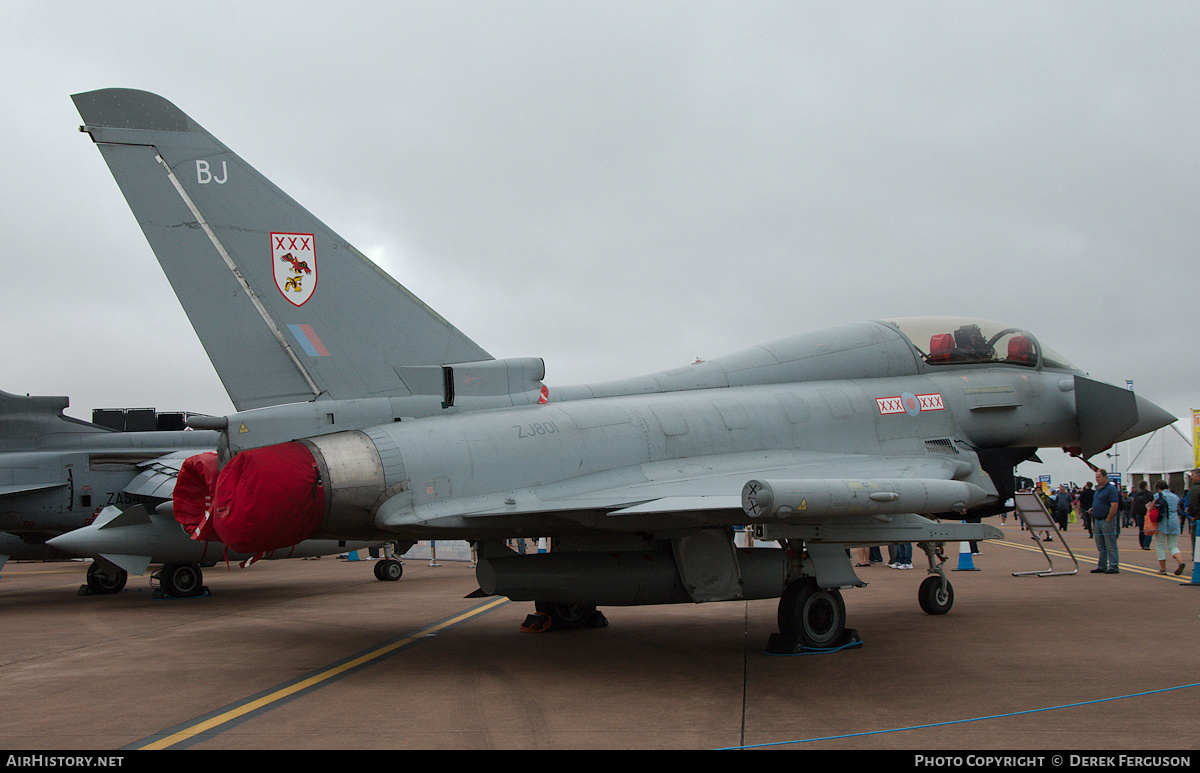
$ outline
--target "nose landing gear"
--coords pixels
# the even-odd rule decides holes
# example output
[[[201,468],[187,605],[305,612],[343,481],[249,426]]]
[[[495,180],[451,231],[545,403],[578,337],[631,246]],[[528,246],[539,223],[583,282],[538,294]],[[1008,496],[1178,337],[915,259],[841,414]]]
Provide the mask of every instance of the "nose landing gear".
[[[942,550],[943,544],[922,542],[917,544],[926,554],[929,564],[929,576],[922,583],[918,592],[918,600],[922,610],[931,615],[944,615],[951,609],[954,599],[953,589],[942,568],[946,560]]]

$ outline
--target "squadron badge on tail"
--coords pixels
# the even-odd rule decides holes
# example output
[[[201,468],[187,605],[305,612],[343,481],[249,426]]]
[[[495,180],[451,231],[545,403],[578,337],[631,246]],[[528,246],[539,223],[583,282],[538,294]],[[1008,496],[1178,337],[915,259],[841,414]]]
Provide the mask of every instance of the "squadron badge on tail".
[[[272,262],[275,281],[282,295],[291,303],[297,307],[301,306],[311,298],[317,282],[317,266],[315,256],[315,234],[270,233],[272,249]]]

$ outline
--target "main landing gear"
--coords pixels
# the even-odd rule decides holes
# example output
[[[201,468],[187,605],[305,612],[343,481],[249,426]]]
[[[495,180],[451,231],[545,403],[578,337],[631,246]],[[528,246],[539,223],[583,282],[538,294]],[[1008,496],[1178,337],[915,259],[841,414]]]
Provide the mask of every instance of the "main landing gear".
[[[773,654],[798,654],[805,651],[830,651],[843,648],[861,646],[861,641],[855,630],[846,628],[846,612],[844,602],[839,588],[821,588],[815,577],[801,576],[786,587],[779,601],[777,616],[779,632],[771,635],[766,651]]]
[[[570,630],[586,628],[602,628],[608,625],[607,618],[593,605],[563,604],[535,601],[535,614],[528,615],[521,627],[521,631],[536,633],[552,630]]]
[[[397,581],[402,577],[403,571],[403,565],[399,560],[392,558],[376,561],[374,567],[374,573],[376,578],[381,581]]]
[[[393,542],[385,543],[382,547],[383,555],[380,560],[375,561],[374,572],[376,579],[385,582],[392,582],[400,580],[403,574],[403,565],[398,557],[406,553],[415,543],[410,540],[405,542]]]
[[[780,633],[772,635],[767,651],[776,654],[798,654],[802,652],[828,651],[862,645],[855,629],[846,628],[846,611],[839,588],[821,588],[814,576],[802,575],[787,586],[780,597],[777,616]],[[921,584],[918,591],[918,602],[923,611],[931,615],[945,615],[953,605],[954,593],[942,567],[946,560],[940,543],[918,543],[919,547],[924,550],[929,561],[929,576]]]
[[[787,583],[779,597],[777,612],[778,633],[772,635],[766,651],[776,654],[798,654],[804,652],[827,652],[859,646],[862,642],[855,630],[847,627],[846,607],[840,588],[866,585],[855,575],[842,545],[838,544],[791,545],[791,582]],[[535,612],[526,618],[521,630],[528,632],[604,627],[608,622],[594,605],[568,604],[539,601],[535,603]],[[929,576],[920,584],[917,601],[923,611],[931,615],[945,615],[953,606],[954,592],[943,570],[945,559],[942,542],[921,542],[917,545],[924,551],[929,561]],[[750,598],[770,598],[775,594],[768,592]],[[642,603],[671,603],[668,601]]]
[[[800,646],[809,649],[825,649],[837,646],[845,631],[846,611],[840,590],[836,588],[825,589],[818,587],[816,577],[802,577],[787,586],[780,598],[777,615],[780,634],[786,639],[795,639]]]

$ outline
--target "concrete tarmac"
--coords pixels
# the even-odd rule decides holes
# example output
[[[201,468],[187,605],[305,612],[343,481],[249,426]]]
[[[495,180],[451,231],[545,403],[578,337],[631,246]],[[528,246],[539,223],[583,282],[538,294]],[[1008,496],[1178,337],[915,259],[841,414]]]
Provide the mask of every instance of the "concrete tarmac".
[[[370,562],[286,560],[205,570],[209,599],[155,600],[146,578],[131,578],[126,590],[115,596],[78,596],[86,563],[8,563],[0,577],[0,748],[33,750],[202,749],[660,749],[1156,750],[1189,753],[1200,736],[1200,587],[1192,586],[1192,545],[1182,547],[1188,567],[1181,577],[1157,575],[1156,553],[1138,550],[1135,530],[1120,537],[1121,574],[1093,575],[1095,547],[1078,525],[1065,535],[1081,566],[1076,576],[1014,577],[1011,573],[1047,568],[1046,558],[1010,518],[1003,542],[984,543],[971,571],[949,571],[956,602],[948,615],[928,616],[916,601],[926,562],[918,551],[912,572],[878,565],[858,571],[869,587],[844,591],[849,625],[860,633],[864,646],[831,654],[776,656],[763,653],[775,625],[775,601],[606,609],[608,628],[535,634],[518,631],[533,604],[465,597],[477,588],[472,568],[462,563],[407,560],[400,582],[375,581]],[[1060,540],[1049,544],[1056,571],[1073,569]],[[948,545],[948,570],[961,566],[957,545]]]

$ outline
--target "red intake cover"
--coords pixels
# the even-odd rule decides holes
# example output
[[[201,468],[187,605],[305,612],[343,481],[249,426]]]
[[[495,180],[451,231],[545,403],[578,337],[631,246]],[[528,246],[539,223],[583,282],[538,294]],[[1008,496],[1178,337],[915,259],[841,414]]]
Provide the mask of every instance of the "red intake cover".
[[[295,545],[316,533],[324,516],[324,492],[314,457],[307,447],[297,442],[243,451],[238,454],[221,470],[217,483],[213,522],[217,533],[227,546],[237,552],[252,554]]]
[[[190,457],[181,466],[172,495],[174,517],[185,529],[193,540],[220,541],[208,516],[220,469],[216,452],[210,452]]]

